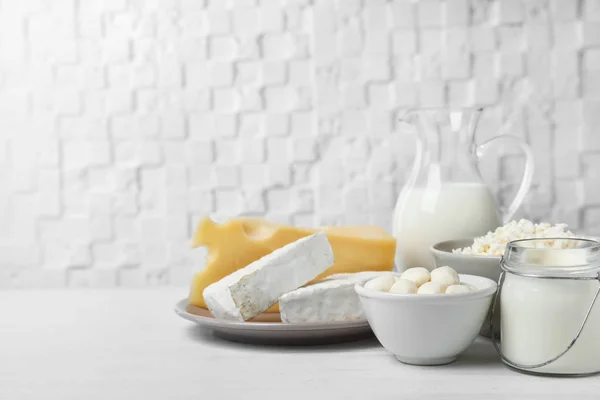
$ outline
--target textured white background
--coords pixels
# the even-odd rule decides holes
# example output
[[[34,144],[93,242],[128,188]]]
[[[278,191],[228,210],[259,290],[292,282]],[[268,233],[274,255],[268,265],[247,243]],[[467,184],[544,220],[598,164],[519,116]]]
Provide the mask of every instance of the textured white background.
[[[259,0],[115,0],[105,1],[61,0],[3,0],[0,4],[0,287],[133,286],[187,284],[192,272],[200,267],[203,251],[189,251],[189,239],[200,216],[206,213],[264,215],[274,220],[304,225],[373,223],[389,229],[391,211],[412,160],[413,142],[394,133],[398,108],[426,104],[484,104],[489,106],[478,133],[479,141],[494,135],[505,120],[514,88],[529,84],[536,90],[529,107],[509,133],[525,138],[533,146],[537,159],[535,185],[519,215],[568,223],[573,228],[593,232],[600,224],[600,0],[505,1]],[[519,158],[513,155],[493,155],[483,169],[488,181],[503,198],[509,196],[520,173]]]

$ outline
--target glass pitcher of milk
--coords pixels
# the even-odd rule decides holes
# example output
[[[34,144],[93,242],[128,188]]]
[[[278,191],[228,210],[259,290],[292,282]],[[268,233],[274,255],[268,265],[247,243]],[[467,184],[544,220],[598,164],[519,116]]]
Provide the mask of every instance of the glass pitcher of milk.
[[[393,233],[397,240],[396,267],[399,271],[422,266],[432,270],[435,266],[429,247],[444,240],[471,238],[483,235],[509,220],[521,204],[531,184],[533,172],[533,155],[529,146],[517,137],[505,135],[497,136],[478,146],[473,139],[482,108],[464,109],[430,108],[406,111],[400,121],[417,136],[417,150],[412,172],[397,200],[393,218]],[[519,188],[514,199],[505,210],[500,210],[491,192],[483,182],[477,165],[488,147],[507,144],[519,147],[526,157],[525,167]]]

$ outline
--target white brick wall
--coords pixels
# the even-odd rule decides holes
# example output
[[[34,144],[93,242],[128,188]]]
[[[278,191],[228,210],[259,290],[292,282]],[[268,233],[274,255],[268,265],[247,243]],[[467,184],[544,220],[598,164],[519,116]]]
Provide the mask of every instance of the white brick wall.
[[[536,93],[510,132],[529,141],[538,157],[535,183],[520,216],[566,222],[581,230],[600,231],[600,0],[509,1],[455,0],[212,0],[2,1],[0,5],[0,287],[132,286],[186,284],[205,256],[203,250],[190,251],[188,241],[199,218],[206,213],[261,215],[280,222],[304,225],[333,224],[377,224],[389,230],[391,210],[413,159],[413,144],[395,133],[395,115],[401,107],[425,104],[488,104],[478,135],[480,141],[495,134],[508,114],[515,89],[529,83]],[[481,168],[502,199],[510,198],[519,169],[519,156],[501,153],[493,155]]]

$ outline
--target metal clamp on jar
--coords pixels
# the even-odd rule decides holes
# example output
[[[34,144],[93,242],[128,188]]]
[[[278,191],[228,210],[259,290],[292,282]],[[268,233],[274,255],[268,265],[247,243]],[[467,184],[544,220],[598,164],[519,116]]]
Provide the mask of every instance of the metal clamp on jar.
[[[531,373],[557,375],[582,375],[600,373],[600,304],[596,301],[600,292],[600,243],[594,240],[578,238],[544,238],[519,240],[508,243],[501,264],[502,272],[493,304],[490,322],[494,347],[505,363],[513,368]],[[500,305],[501,343],[498,344],[493,320],[498,300]]]

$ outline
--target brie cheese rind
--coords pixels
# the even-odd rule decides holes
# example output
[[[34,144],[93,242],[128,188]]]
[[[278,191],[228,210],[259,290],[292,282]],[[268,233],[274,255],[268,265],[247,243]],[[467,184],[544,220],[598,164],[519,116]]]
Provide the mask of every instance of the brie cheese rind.
[[[360,300],[354,289],[356,282],[346,279],[326,279],[296,290],[282,296],[279,301],[282,322],[287,323],[328,322],[359,320],[364,318]]]
[[[365,271],[354,273],[340,273],[329,276],[313,284],[295,290],[282,296],[279,301],[281,318],[284,323],[307,323],[332,322],[361,320],[365,318],[359,296],[355,291],[354,286],[358,283],[363,284],[372,279],[382,276],[393,275],[390,271]]]
[[[302,238],[276,250],[243,268],[238,270],[205,288],[203,295],[205,301],[212,314],[219,319],[239,321],[245,321],[258,315],[266,310],[278,301],[281,296],[304,285],[322,273],[335,263],[332,249],[325,233],[320,232],[310,236]]]

